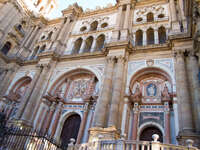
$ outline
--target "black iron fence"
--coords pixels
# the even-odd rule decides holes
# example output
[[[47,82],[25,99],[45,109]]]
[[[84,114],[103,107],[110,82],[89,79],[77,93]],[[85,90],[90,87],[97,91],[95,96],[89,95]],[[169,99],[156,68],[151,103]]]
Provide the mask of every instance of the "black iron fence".
[[[46,134],[30,129],[23,128],[17,127],[6,127],[5,124],[5,119],[4,114],[0,113],[0,150],[67,150],[67,147],[60,147],[62,146],[58,143],[51,137]]]

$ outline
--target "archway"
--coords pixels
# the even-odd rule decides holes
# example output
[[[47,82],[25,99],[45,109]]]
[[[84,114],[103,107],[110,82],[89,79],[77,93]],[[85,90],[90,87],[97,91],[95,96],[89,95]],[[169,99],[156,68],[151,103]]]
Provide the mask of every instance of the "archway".
[[[91,36],[87,38],[85,42],[85,45],[84,52],[89,52],[92,46],[93,41],[93,37]]]
[[[166,42],[166,30],[163,26],[158,29],[159,39],[159,43],[162,44]]]
[[[153,22],[154,20],[154,14],[151,12],[147,14],[147,22]]]
[[[163,142],[163,137],[162,133],[157,127],[153,126],[150,126],[146,128],[141,132],[139,139],[141,141],[153,141],[152,136],[154,134],[160,135],[159,136],[159,137],[158,141]]]
[[[95,21],[90,25],[90,31],[94,31],[97,30],[98,23],[99,22]]]
[[[138,30],[136,33],[136,46],[142,46],[143,44],[143,31],[142,30]]]
[[[62,147],[67,147],[70,142],[70,139],[73,138],[76,140],[78,135],[79,130],[81,121],[81,117],[77,114],[72,114],[74,115],[69,116],[64,123],[63,128],[62,130],[60,140],[61,138],[61,143]]]
[[[81,38],[80,38],[76,40],[74,44],[73,51],[72,53],[75,54],[79,53],[82,43],[83,39]]]
[[[97,51],[102,49],[104,45],[105,39],[105,35],[101,34],[103,35],[98,36],[97,40],[96,41],[96,49]]]
[[[154,36],[154,30],[151,28],[150,27],[147,31],[147,44],[150,45],[155,43]]]

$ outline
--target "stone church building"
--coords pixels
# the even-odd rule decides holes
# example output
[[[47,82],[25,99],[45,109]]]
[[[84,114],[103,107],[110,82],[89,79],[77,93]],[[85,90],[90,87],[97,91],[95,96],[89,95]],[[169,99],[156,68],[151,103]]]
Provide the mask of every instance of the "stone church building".
[[[69,145],[71,137],[75,139],[75,144],[87,143],[100,138],[106,140],[115,140],[122,139],[133,141],[152,141],[152,134],[158,134],[160,143],[179,145],[185,145],[188,139],[193,140],[196,147],[200,147],[200,75],[199,71],[200,65],[200,0],[117,0],[115,5],[109,4],[105,7],[98,7],[94,10],[86,9],[85,11],[76,3],[67,7],[62,12],[62,17],[49,20],[48,16],[52,11],[58,8],[57,0],[0,0],[0,112],[5,112],[8,126],[16,126],[24,128],[32,128],[52,136],[63,145]]]

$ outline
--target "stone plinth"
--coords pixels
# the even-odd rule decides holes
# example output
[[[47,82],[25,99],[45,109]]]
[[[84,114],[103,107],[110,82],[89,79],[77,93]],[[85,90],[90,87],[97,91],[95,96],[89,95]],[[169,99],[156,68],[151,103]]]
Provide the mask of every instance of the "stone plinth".
[[[89,131],[90,135],[89,137],[89,141],[87,142],[91,142],[101,140],[115,140],[120,138],[120,134],[118,130],[114,127],[105,128],[95,127],[94,128],[90,128]]]

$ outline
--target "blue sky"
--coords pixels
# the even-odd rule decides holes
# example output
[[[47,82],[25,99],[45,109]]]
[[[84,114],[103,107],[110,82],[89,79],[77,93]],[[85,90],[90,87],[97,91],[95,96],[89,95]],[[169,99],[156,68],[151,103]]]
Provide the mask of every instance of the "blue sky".
[[[84,10],[87,8],[91,9],[95,9],[97,5],[98,6],[105,7],[108,3],[112,3],[114,5],[116,2],[116,0],[57,0],[58,2],[58,9],[55,10],[51,13],[50,18],[62,17],[60,16],[62,16],[61,10],[62,10],[68,7],[68,5],[72,4],[77,2],[79,6],[81,6],[83,9]]]

